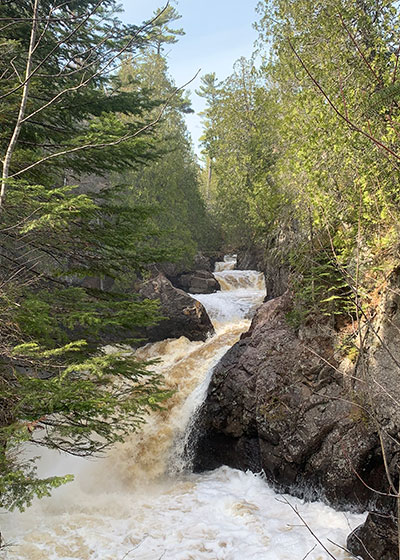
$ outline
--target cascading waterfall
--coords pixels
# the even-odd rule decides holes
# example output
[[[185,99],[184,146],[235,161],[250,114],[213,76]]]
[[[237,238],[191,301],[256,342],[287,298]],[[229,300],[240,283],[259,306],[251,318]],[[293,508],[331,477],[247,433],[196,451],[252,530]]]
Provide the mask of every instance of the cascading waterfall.
[[[306,556],[310,560],[325,560],[329,557],[288,505],[265,482],[262,476],[225,467],[200,475],[184,472],[183,451],[186,444],[185,432],[205,397],[213,367],[248,327],[250,318],[266,294],[263,274],[253,271],[236,271],[234,257],[227,257],[223,263],[217,263],[215,275],[223,289],[219,293],[195,296],[206,308],[216,327],[216,334],[205,342],[191,342],[184,337],[147,345],[138,351],[139,357],[144,359],[160,357],[163,362],[154,367],[164,375],[166,386],[176,391],[164,410],[151,415],[143,430],[131,436],[125,443],[115,447],[106,459],[92,460],[73,458],[50,451],[43,452],[39,467],[39,475],[46,476],[71,472],[77,477],[74,482],[54,491],[52,497],[36,501],[27,512],[3,515],[1,531],[11,546],[0,557],[9,560],[210,560],[300,560]],[[363,516],[339,513],[320,503],[305,504],[298,499],[287,497],[333,556],[339,560],[349,558],[341,548],[349,531],[364,520]]]

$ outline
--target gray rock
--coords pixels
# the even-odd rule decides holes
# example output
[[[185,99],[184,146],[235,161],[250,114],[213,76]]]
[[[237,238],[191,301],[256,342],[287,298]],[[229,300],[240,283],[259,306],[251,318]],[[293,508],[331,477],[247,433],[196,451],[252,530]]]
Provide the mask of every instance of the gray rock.
[[[160,273],[159,275],[146,282],[141,288],[139,292],[141,296],[150,299],[159,299],[161,306],[161,314],[166,317],[157,325],[146,328],[145,335],[148,340],[152,342],[162,340],[168,338],[178,338],[181,336],[185,336],[191,340],[205,340],[209,334],[215,331],[205,309],[201,303],[195,300],[183,291],[174,287],[168,279]]]
[[[399,560],[397,525],[391,517],[373,514],[369,514],[365,523],[353,531],[347,539],[347,548],[355,555],[365,560]]]
[[[363,394],[367,402],[373,402],[375,416],[386,435],[400,439],[400,385],[399,381],[400,369],[400,269],[396,269],[389,279],[387,288],[383,294],[373,322],[368,326],[364,349],[364,361],[359,360],[356,374],[359,381],[356,387],[359,394]],[[386,442],[390,449],[390,441]]]
[[[266,288],[267,298],[271,299],[281,296],[288,290],[290,270],[287,260],[283,260],[279,255],[283,252],[282,247],[288,248],[289,242],[288,236],[283,236],[282,239],[270,240],[266,246],[262,248],[258,247],[239,249],[237,255],[237,269],[243,270],[250,269],[260,271],[264,273]]]
[[[218,282],[211,273],[205,270],[197,270],[191,273],[186,273],[178,277],[173,279],[173,285],[190,293],[195,294],[205,294],[214,293],[220,289],[220,286]]]

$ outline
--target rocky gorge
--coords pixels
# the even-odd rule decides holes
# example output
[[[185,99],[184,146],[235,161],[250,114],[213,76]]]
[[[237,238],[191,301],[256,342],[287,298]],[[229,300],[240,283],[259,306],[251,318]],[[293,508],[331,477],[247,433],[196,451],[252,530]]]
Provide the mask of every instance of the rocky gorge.
[[[394,270],[381,290],[374,314],[363,319],[355,335],[358,352],[346,355],[341,344],[343,335],[327,317],[320,316],[312,317],[298,328],[291,326],[287,318],[293,304],[290,291],[269,299],[260,307],[249,329],[225,355],[214,370],[206,400],[199,413],[193,435],[195,440],[194,469],[198,471],[213,469],[223,465],[255,472],[263,471],[275,488],[311,500],[321,498],[333,506],[371,512],[365,524],[348,537],[348,549],[365,560],[398,560],[396,501],[400,460],[399,430],[400,426],[399,364],[400,360],[400,287],[399,270]]]

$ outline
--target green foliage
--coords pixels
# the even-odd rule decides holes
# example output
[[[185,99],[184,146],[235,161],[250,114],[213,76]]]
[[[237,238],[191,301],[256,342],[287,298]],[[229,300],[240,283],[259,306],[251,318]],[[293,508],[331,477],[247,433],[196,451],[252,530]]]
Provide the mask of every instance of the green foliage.
[[[268,92],[263,89],[259,74],[251,61],[242,58],[236,63],[233,75],[223,82],[218,83],[214,74],[204,75],[198,94],[206,98],[208,104],[203,116],[205,131],[203,138],[203,145],[210,172],[204,181],[212,182],[203,189],[209,193],[209,200],[215,218],[222,228],[226,244],[238,247],[259,242],[273,229],[277,209],[282,203],[282,194],[277,189],[272,179],[271,172],[275,159],[273,151],[273,133],[269,126],[269,107],[271,100]]]
[[[48,495],[52,488],[67,481],[69,477],[37,479],[33,461],[24,462],[19,451],[21,443],[27,441],[79,455],[99,453],[142,425],[148,412],[160,407],[169,394],[162,389],[162,379],[151,372],[151,364],[138,361],[132,352],[103,353],[102,344],[109,340],[132,341],[139,335],[142,327],[154,324],[160,318],[157,302],[139,299],[132,291],[132,286],[146,264],[171,256],[171,249],[152,219],[152,210],[148,207],[126,207],[118,190],[95,195],[81,194],[68,187],[52,188],[13,181],[2,217],[0,240],[2,265],[0,296],[1,328],[0,380],[1,423],[0,484],[8,489],[2,495],[2,506],[23,508],[36,496]],[[101,276],[111,285],[109,291],[89,286]]]
[[[232,76],[220,84],[213,73],[204,77],[199,93],[206,98],[204,146],[207,164],[213,175],[204,175],[214,212],[230,245],[237,248],[255,245],[264,250],[267,263],[282,263],[289,268],[296,301],[292,319],[297,326],[311,313],[320,312],[349,320],[355,317],[354,294],[358,294],[362,310],[369,291],[373,290],[398,259],[400,211],[399,184],[400,161],[399,140],[400,110],[398,102],[398,48],[396,36],[400,27],[399,10],[396,2],[386,0],[359,2],[348,0],[330,0],[316,5],[307,1],[267,0],[259,3],[257,56],[261,63],[260,69],[255,69],[252,61],[238,60]]]
[[[86,172],[103,174],[107,171],[135,166],[150,157],[153,150],[151,138],[145,134],[128,138],[148,122],[142,115],[153,105],[145,91],[123,92],[113,82],[113,71],[117,66],[122,53],[137,53],[147,41],[151,28],[150,24],[140,32],[138,26],[122,24],[116,17],[117,5],[114,0],[98,3],[92,0],[78,2],[65,2],[59,5],[49,26],[45,23],[55,4],[49,0],[41,0],[39,4],[37,42],[32,61],[33,75],[29,81],[29,92],[25,112],[25,119],[11,163],[11,176],[33,165],[23,176],[27,181],[49,185],[67,176]],[[2,109],[0,120],[0,152],[4,154],[14,128],[21,98],[20,76],[24,75],[31,28],[32,4],[23,0],[19,2],[1,2],[0,17],[8,23],[2,27],[2,56],[0,62],[0,90]],[[78,146],[99,144],[100,148],[71,151]],[[55,153],[61,154],[37,166],[37,162]],[[120,114],[129,115],[129,123],[119,118]],[[125,142],[110,146],[124,136],[128,137]]]
[[[296,253],[292,255],[291,263],[292,269],[291,284],[294,294],[294,300],[293,309],[289,312],[287,317],[290,324],[296,328],[300,326],[310,315],[322,314],[328,316],[338,316],[350,321],[356,319],[356,311],[355,296],[352,290],[352,285],[345,268],[341,267],[337,260],[337,256],[332,255],[328,249],[315,254],[310,254],[306,246],[301,253],[298,247]]]
[[[150,39],[151,43],[155,48],[158,55],[164,50],[166,45],[174,44],[178,41],[177,37],[185,35],[183,28],[175,29],[169,27],[170,24],[178,20],[182,17],[173,6],[169,5],[165,9],[158,8],[154,13],[154,15],[158,16],[152,29],[150,35]]]
[[[129,205],[150,205],[158,211],[154,214],[154,221],[157,226],[167,231],[171,243],[175,243],[179,249],[182,260],[190,261],[196,250],[219,249],[219,236],[207,213],[204,201],[200,193],[199,182],[199,168],[196,162],[183,118],[183,114],[191,111],[189,100],[180,91],[174,98],[158,129],[157,136],[159,155],[155,161],[136,171],[129,171],[117,175],[115,181],[128,187],[126,191],[126,200]],[[125,61],[118,78],[123,88],[130,91],[135,89],[138,85],[147,87],[157,103],[165,103],[175,87],[170,77],[165,59],[157,53],[146,51],[134,65],[129,58]]]
[[[262,72],[276,103],[276,122],[279,156],[273,175],[279,189],[290,193],[298,240],[290,250],[297,255],[291,262],[298,298],[311,308],[316,303],[321,312],[354,316],[354,293],[361,300],[397,258],[399,202],[398,136],[397,129],[400,116],[397,100],[397,56],[393,55],[394,49],[393,37],[399,26],[399,14],[395,3],[387,1],[357,3],[344,0],[326,2],[318,8],[305,1],[290,3],[278,1],[260,3],[260,50],[265,52],[266,40],[272,45],[269,58],[265,57]]]
[[[107,353],[103,349],[105,343],[137,343],[144,328],[161,320],[157,302],[139,298],[134,292],[151,264],[188,258],[204,240],[209,223],[198,188],[198,171],[181,114],[191,111],[189,100],[182,92],[176,93],[161,54],[165,44],[173,43],[184,31],[170,27],[180,17],[170,5],[152,22],[141,27],[122,24],[116,17],[118,6],[114,0],[61,3],[54,14],[51,0],[40,0],[37,18],[32,18],[33,4],[25,0],[0,4],[0,18],[7,23],[2,28],[0,71],[0,95],[3,109],[0,116],[0,151],[4,162],[3,181],[7,195],[1,202],[0,227],[0,474],[1,505],[8,508],[29,506],[34,496],[43,497],[69,477],[56,477],[42,480],[36,475],[35,460],[24,460],[22,450],[27,442],[79,455],[98,454],[141,426],[150,410],[159,409],[170,394],[162,388],[162,379],[151,371],[152,364],[136,360],[133,349]],[[32,22],[37,25],[36,42],[32,55],[30,75],[26,90],[21,89],[20,76],[25,76]],[[16,143],[13,147],[9,140],[17,129]],[[6,165],[6,154],[11,150],[10,169]],[[23,121],[15,126],[23,108]],[[71,182],[77,187],[64,186]]]
[[[7,456],[2,453],[0,459],[0,503],[1,507],[11,510],[16,509],[23,511],[27,507],[31,505],[34,498],[41,498],[50,496],[53,489],[72,481],[73,475],[67,475],[59,477],[50,477],[43,479],[37,477],[34,458],[21,464],[20,459],[17,464],[10,459],[10,450]],[[15,441],[15,434],[10,433],[6,434],[9,439]],[[20,456],[22,450],[16,447],[12,451]]]
[[[170,42],[179,31],[167,27],[178,15],[170,8],[151,26],[124,25],[116,18],[117,6],[114,0],[61,3],[50,25],[45,21],[54,6],[50,0],[40,0],[36,22],[38,26],[22,126],[12,153],[9,177],[5,170],[7,198],[2,201],[0,219],[0,472],[1,505],[8,508],[29,506],[34,496],[48,495],[53,488],[69,480],[69,476],[38,479],[34,460],[23,460],[23,448],[29,442],[78,455],[98,454],[141,426],[150,410],[159,409],[169,393],[162,389],[162,379],[151,372],[152,363],[139,362],[131,349],[108,354],[102,349],[106,342],[136,342],[143,328],[160,320],[157,302],[139,299],[134,290],[151,263],[180,259],[183,250],[176,241],[168,239],[154,199],[127,199],[127,188],[110,188],[109,173],[141,168],[166,152],[150,123],[157,121],[166,96],[172,94],[172,84],[164,95],[149,93],[151,85],[139,74],[134,88],[125,88],[116,71],[124,56],[136,55],[154,39]],[[21,106],[22,90],[19,77],[25,75],[33,4],[25,0],[0,4],[0,19],[11,23],[2,27],[2,57],[0,61],[0,91],[2,110],[0,117],[0,151],[5,157]],[[182,94],[170,102],[186,112],[188,100]],[[78,183],[77,187],[64,186],[69,182]]]

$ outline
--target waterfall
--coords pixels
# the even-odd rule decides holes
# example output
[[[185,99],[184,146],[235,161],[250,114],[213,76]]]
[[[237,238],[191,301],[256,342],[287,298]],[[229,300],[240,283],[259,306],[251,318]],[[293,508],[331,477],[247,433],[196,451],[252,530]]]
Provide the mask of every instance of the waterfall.
[[[217,265],[215,275],[221,286],[221,291],[215,294],[192,296],[204,304],[216,328],[216,333],[205,342],[192,342],[183,337],[146,345],[137,352],[140,359],[159,358],[163,360],[153,368],[164,376],[166,388],[175,391],[164,410],[153,413],[142,430],[111,450],[107,458],[101,460],[74,458],[48,450],[42,453],[39,469],[42,476],[72,472],[77,477],[74,482],[54,491],[52,497],[38,500],[24,513],[5,514],[2,520],[2,533],[12,545],[0,557],[9,560],[205,560],[299,560],[307,555],[308,560],[326,560],[328,556],[298,519],[291,508],[267,485],[262,476],[223,467],[212,472],[198,475],[185,471],[182,452],[186,444],[185,431],[195,417],[195,412],[204,400],[213,369],[223,355],[249,326],[251,317],[266,295],[263,275],[255,271],[234,271],[235,259],[233,255]],[[306,504],[295,498],[287,497],[337,560],[344,560],[346,555],[341,548],[349,531],[363,521],[363,516],[339,513],[320,503]]]

